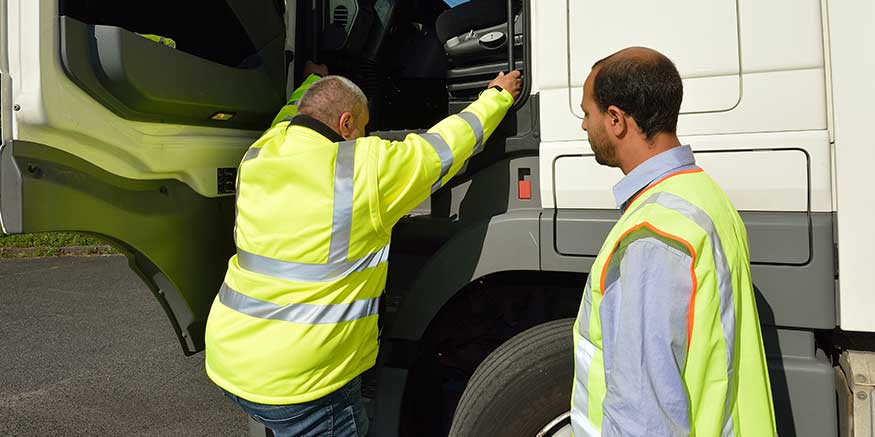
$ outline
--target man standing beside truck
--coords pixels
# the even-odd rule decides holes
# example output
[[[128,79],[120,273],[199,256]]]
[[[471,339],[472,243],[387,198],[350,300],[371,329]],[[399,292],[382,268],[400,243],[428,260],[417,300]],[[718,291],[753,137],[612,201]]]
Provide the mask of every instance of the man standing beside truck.
[[[378,348],[377,318],[379,299],[385,285],[391,232],[395,223],[458,173],[465,161],[479,151],[519,95],[522,83],[517,71],[499,75],[475,102],[458,114],[445,119],[423,134],[411,134],[398,143],[364,135],[369,118],[367,101],[360,88],[345,78],[330,75],[312,83],[300,99],[295,117],[275,124],[247,151],[239,168],[235,238],[238,253],[231,258],[225,280],[211,309],[206,328],[206,369],[209,377],[249,414],[279,436],[365,436],[368,425],[361,403],[360,374],[374,365]]]
[[[751,276],[746,232],[742,220],[722,189],[696,165],[691,148],[678,142],[676,128],[683,92],[681,78],[673,63],[660,52],[632,46],[597,62],[586,80],[582,105],[585,114],[583,126],[598,163],[621,169],[625,176],[612,190],[623,214],[608,236],[591,270],[573,332],[575,364],[571,419],[575,437],[603,435],[703,435],[776,435],[774,411]]]

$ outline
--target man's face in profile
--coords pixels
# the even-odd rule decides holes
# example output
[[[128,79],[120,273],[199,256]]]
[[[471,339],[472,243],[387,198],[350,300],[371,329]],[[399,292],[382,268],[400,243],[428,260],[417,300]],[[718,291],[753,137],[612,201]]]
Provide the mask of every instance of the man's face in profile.
[[[591,71],[584,84],[583,97],[581,108],[584,113],[584,118],[582,124],[582,128],[588,133],[588,140],[593,151],[597,162],[602,165],[613,167],[617,167],[616,151],[614,146],[609,139],[605,127],[605,115],[597,105],[594,98],[594,83],[598,70],[597,68]]]

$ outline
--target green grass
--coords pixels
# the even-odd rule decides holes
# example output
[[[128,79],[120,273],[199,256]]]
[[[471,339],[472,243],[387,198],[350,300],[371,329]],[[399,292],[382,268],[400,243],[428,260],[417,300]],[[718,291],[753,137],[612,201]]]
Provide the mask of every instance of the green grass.
[[[18,248],[41,247],[52,247],[83,246],[104,245],[108,244],[99,239],[85,234],[69,232],[53,232],[48,233],[13,235],[4,235],[0,234],[0,247],[13,247]]]
[[[114,254],[118,252],[106,243],[98,238],[84,234],[71,232],[53,232],[49,233],[14,235],[0,235],[0,258],[37,257],[67,255],[71,254],[82,255]],[[67,247],[82,247],[83,245],[89,249],[70,251],[61,249]]]

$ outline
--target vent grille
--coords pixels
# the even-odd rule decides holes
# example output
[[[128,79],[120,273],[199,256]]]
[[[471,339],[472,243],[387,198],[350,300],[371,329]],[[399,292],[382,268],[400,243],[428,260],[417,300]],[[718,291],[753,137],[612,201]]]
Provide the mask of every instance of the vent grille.
[[[349,9],[343,5],[339,5],[334,8],[333,13],[333,24],[338,27],[342,28],[346,28],[349,23]]]

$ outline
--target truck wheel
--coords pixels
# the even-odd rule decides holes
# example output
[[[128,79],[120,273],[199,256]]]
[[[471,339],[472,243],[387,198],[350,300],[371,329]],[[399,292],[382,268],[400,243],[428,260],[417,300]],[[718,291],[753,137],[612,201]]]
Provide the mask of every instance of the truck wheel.
[[[574,319],[563,319],[542,324],[521,333],[507,341],[490,354],[478,367],[469,382],[456,409],[450,433],[450,437],[490,436],[527,437],[571,437],[569,413],[574,370],[572,330]]]

